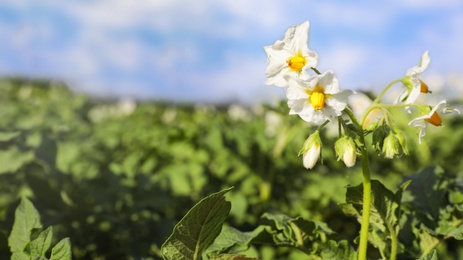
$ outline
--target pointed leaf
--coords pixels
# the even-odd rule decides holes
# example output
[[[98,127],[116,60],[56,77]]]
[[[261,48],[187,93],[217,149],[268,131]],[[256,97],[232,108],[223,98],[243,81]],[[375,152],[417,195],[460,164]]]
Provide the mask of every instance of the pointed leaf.
[[[331,234],[335,232],[329,228],[326,224],[326,223],[315,221],[308,220],[301,217],[297,217],[297,218],[291,221],[291,223],[293,223],[303,232],[308,236],[317,235],[320,233]]]
[[[64,238],[53,247],[51,255],[50,260],[71,260],[72,258],[72,253],[70,239],[68,238]]]
[[[439,220],[439,212],[440,208],[446,205],[447,183],[442,181],[442,179],[437,175],[440,174],[442,170],[436,167],[431,167],[426,169],[419,173],[413,175],[409,178],[413,181],[412,182],[409,187],[407,193],[409,193],[415,198],[410,202],[424,215],[428,214],[435,220]]]
[[[456,228],[446,235],[449,236],[453,237],[458,240],[463,240],[463,225],[460,225],[460,226]]]
[[[18,252],[22,252],[31,240],[31,235],[33,230],[42,228],[39,214],[31,202],[27,198],[23,198],[20,203],[15,212],[15,218],[11,233],[8,239],[9,248],[12,253]]]
[[[26,164],[32,161],[35,157],[34,152],[32,151],[23,151],[17,148],[18,147],[13,147],[13,148],[6,150],[0,150],[0,174],[12,172],[15,172]]]
[[[212,258],[212,260],[260,260],[257,258],[244,256],[244,255],[227,254],[223,254],[216,257]]]
[[[439,242],[439,239],[433,236],[427,232],[426,231],[422,231],[419,235],[420,241],[419,245],[422,252],[426,252],[429,248],[433,248],[435,245],[435,244]],[[431,258],[422,258],[425,259],[433,259]],[[432,255],[430,254],[426,254],[426,256]]]
[[[357,253],[349,244],[346,240],[343,240],[338,243],[336,241],[330,240],[328,242],[322,245],[321,252],[321,258],[324,259],[338,259],[353,260],[357,259]]]
[[[50,226],[45,230],[41,232],[37,238],[30,242],[29,246],[30,250],[30,253],[31,257],[44,256],[47,251],[50,247],[52,241],[53,231],[52,227]]]
[[[172,235],[164,243],[161,248],[161,252],[165,259],[200,259],[204,249],[208,247],[219,234],[221,230],[223,222],[230,212],[231,207],[231,203],[225,200],[224,195],[233,188],[229,188],[208,196],[195,205],[182,219],[174,228]]]
[[[438,260],[437,252],[435,248],[434,250],[433,250],[428,254],[419,258],[418,260]]]
[[[288,238],[291,238],[292,234],[292,230],[289,224],[289,222],[293,220],[293,219],[283,214],[278,214],[264,213],[262,217],[262,218],[266,218],[268,220],[272,221],[273,226],[278,230],[283,232],[284,236]]]
[[[18,251],[19,252],[16,252],[12,253],[11,260],[30,260],[31,258],[27,253]]]
[[[224,252],[231,253],[235,253],[235,251],[239,251],[245,249],[249,247],[251,241],[257,237],[264,230],[265,226],[260,226],[254,230],[250,232],[242,232],[232,227],[228,226],[224,226],[221,232],[211,245],[206,250],[208,256],[219,255]],[[271,236],[268,242],[272,242]]]

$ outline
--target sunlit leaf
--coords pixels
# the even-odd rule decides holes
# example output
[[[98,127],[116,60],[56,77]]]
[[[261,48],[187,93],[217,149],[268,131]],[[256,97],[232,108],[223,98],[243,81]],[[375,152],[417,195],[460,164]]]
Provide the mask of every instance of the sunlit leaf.
[[[339,259],[352,260],[357,259],[357,252],[350,246],[348,242],[344,240],[339,242],[334,241],[330,239],[327,243],[322,246],[321,255],[322,259]]]
[[[27,163],[32,161],[35,157],[34,152],[32,151],[22,151],[15,147],[12,148],[8,150],[0,150],[0,174],[4,173],[13,172],[17,171],[19,169],[24,165]]]
[[[257,258],[251,257],[247,257],[242,255],[226,254],[222,254],[224,255],[221,255],[211,258],[213,260],[260,260]]]
[[[173,233],[165,242],[162,246],[161,251],[165,259],[179,260],[182,259],[200,259],[204,249],[208,247],[219,234],[221,230],[223,222],[228,215],[231,208],[231,203],[225,200],[224,195],[233,188],[229,188],[208,196],[195,205],[182,219],[175,227]]]
[[[18,131],[14,132],[0,132],[0,142],[6,142],[11,140],[20,135],[20,132]]]
[[[30,255],[33,257],[41,256],[45,256],[45,254],[50,247],[52,241],[53,233],[53,229],[51,226],[41,232],[37,238],[30,242],[29,246],[30,250]]]
[[[66,239],[63,239],[55,245],[52,249],[50,260],[70,260],[72,259],[72,255],[70,239],[68,238],[64,238]]]
[[[20,203],[15,212],[15,219],[11,233],[8,239],[9,248],[12,253],[18,252],[22,252],[31,240],[31,235],[34,229],[41,229],[42,227],[39,214],[31,202],[26,198],[22,198]]]

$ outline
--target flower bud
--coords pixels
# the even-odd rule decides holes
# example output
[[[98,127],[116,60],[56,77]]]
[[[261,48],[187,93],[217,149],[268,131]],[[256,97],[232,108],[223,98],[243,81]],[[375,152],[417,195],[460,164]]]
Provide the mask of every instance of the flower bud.
[[[382,152],[385,156],[385,158],[391,159],[395,156],[397,155],[401,155],[401,152],[400,145],[399,141],[393,132],[391,131],[388,136],[384,139],[383,147],[382,148]]]
[[[409,154],[408,149],[406,138],[402,132],[395,129],[395,136],[397,139],[400,145],[401,149],[403,153],[403,154],[407,155]]]
[[[347,136],[343,136],[336,141],[335,146],[335,150],[338,157],[338,161],[342,159],[347,167],[351,167],[355,165],[356,159],[356,148],[355,143],[351,137]]]
[[[318,160],[320,156],[321,146],[321,140],[319,135],[319,131],[317,129],[317,131],[310,135],[305,142],[303,147],[299,153],[299,155],[303,154],[303,163],[304,167],[308,169],[312,169]]]
[[[373,130],[372,138],[372,142],[373,148],[377,151],[382,151],[383,149],[383,147],[384,141],[390,131],[390,129],[386,124],[382,123],[377,128]]]

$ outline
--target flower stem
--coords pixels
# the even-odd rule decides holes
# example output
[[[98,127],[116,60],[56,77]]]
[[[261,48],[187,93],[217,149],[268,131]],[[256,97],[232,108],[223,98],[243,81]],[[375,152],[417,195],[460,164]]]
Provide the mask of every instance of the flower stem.
[[[318,75],[322,74],[314,67],[311,67],[312,70]]]
[[[364,138],[362,135],[360,138],[363,145],[361,149],[362,166],[363,174],[363,201],[362,216],[360,236],[360,240],[358,252],[358,260],[366,260],[367,249],[368,243],[368,237],[370,216],[371,198],[371,188],[370,169],[368,156],[365,144]]]
[[[357,127],[360,133],[359,138],[361,145],[360,144],[362,166],[363,176],[363,199],[362,216],[360,236],[360,240],[358,252],[358,260],[366,260],[368,243],[369,224],[370,220],[371,196],[371,186],[370,169],[368,155],[364,136],[364,132],[361,125],[360,125],[350,109],[346,107],[345,111],[352,121]]]
[[[389,230],[391,241],[391,245],[390,260],[395,260],[396,258],[397,250],[397,246],[398,242],[397,235],[393,226],[388,222],[386,222],[388,230]]]
[[[383,90],[376,98],[373,102],[373,104],[374,104],[378,103],[388,90],[395,84],[402,81],[402,78],[398,79],[397,79],[393,81],[386,86]]]

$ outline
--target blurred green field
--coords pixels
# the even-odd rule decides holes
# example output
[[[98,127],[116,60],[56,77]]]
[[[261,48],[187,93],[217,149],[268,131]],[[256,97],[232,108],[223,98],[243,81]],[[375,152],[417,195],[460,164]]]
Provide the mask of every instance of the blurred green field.
[[[234,186],[234,190],[226,196],[232,203],[231,213],[225,222],[242,231],[252,230],[262,222],[261,216],[266,212],[298,216],[327,223],[336,233],[337,238],[352,241],[357,237],[360,226],[355,218],[346,216],[337,204],[345,202],[346,187],[361,184],[361,169],[359,163],[350,169],[336,159],[333,147],[338,133],[322,132],[323,164],[319,163],[311,171],[302,167],[302,158],[297,156],[305,140],[315,129],[295,116],[289,116],[285,101],[275,106],[255,104],[252,108],[234,104],[220,106],[108,100],[101,100],[74,93],[61,83],[14,78],[0,81],[0,202],[0,259],[8,259],[10,255],[7,240],[14,221],[14,211],[22,195],[29,197],[39,212],[44,226],[54,226],[57,239],[70,236],[74,259],[160,259],[160,246],[169,237],[174,226],[196,202],[214,192]],[[394,119],[407,136],[410,155],[389,161],[371,152],[372,179],[378,179],[388,188],[395,191],[404,179],[433,165],[442,168],[440,185],[461,194],[463,187],[463,119],[457,115],[445,118],[445,127],[429,129],[422,145],[417,144],[417,129],[407,126],[411,118],[404,113]],[[450,259],[463,252],[463,244],[451,239],[438,248],[441,255]],[[275,249],[257,245],[253,250],[262,256],[269,255],[282,259],[291,255],[291,250],[284,248]],[[457,207],[457,193],[448,193],[445,198],[452,196],[452,206]]]

